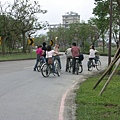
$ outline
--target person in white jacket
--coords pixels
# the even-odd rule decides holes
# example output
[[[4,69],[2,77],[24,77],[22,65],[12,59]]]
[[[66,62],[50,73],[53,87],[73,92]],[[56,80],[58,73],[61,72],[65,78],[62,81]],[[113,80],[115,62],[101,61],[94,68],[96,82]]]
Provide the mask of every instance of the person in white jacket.
[[[67,48],[67,50],[65,51],[66,59],[66,67],[65,71],[67,72],[69,67],[68,64],[69,66],[70,59],[72,59],[72,56],[71,47]]]
[[[90,46],[89,55],[89,60],[93,60],[94,59],[95,60],[95,64],[97,64],[96,52],[97,54],[98,52],[98,51],[94,49],[96,48],[92,45]]]

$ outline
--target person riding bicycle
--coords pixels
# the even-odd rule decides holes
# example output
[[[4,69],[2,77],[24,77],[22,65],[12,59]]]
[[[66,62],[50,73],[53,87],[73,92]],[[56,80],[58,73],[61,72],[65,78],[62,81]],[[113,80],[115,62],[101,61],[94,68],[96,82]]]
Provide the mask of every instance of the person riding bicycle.
[[[97,65],[98,56],[96,56],[98,53],[97,49],[96,51],[94,45],[92,45],[90,46],[89,55],[89,60],[95,60],[95,65]]]
[[[61,62],[59,54],[59,49],[60,45],[59,44],[55,44],[54,51],[58,53],[56,56],[56,54],[52,55],[54,56],[54,59],[58,60],[59,66],[61,70]]]
[[[72,57],[72,62],[73,68],[72,73],[75,74],[75,67],[76,61],[76,57],[79,57],[80,53],[80,48],[76,45],[75,41],[73,44],[72,42],[72,49],[71,47]]]
[[[52,58],[53,59],[52,62],[53,60],[52,64],[53,72],[54,73],[58,74],[55,72],[54,59],[53,55],[55,54],[58,55],[60,54],[54,50],[52,50],[51,45],[49,45],[47,46],[46,55],[46,63],[48,63],[48,58]]]
[[[45,63],[45,58],[42,56],[44,52],[42,49],[42,45],[39,45],[36,50],[36,56],[37,54],[36,62],[34,68],[34,70],[35,72],[39,61],[42,60],[42,63]]]
[[[65,52],[66,58],[66,67],[65,71],[67,72],[68,71],[70,59],[72,59],[72,57],[71,46],[68,48],[67,49]]]

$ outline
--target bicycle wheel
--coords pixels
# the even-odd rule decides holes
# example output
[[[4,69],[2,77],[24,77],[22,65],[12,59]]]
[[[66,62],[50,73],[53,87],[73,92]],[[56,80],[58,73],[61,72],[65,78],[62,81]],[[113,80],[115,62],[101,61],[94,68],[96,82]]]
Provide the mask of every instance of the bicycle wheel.
[[[96,68],[98,71],[101,70],[101,64],[100,60],[97,60],[97,63]]]
[[[76,73],[78,76],[79,70],[79,65],[78,61],[76,61],[75,68]]]
[[[60,67],[58,61],[57,61],[54,63],[55,67],[55,72],[56,72],[59,77],[61,73]]]
[[[51,71],[50,70],[50,66],[46,64],[43,64],[42,69],[41,67],[41,72],[44,77],[48,77],[49,76]]]
[[[83,69],[83,68],[82,64],[79,64],[79,73],[82,73]]]
[[[37,66],[37,71],[40,72],[41,72],[41,63],[39,62]]]
[[[68,66],[68,71],[71,72],[72,68],[72,60],[70,60]]]
[[[93,69],[92,61],[90,59],[87,64],[88,70],[88,71],[92,71]]]

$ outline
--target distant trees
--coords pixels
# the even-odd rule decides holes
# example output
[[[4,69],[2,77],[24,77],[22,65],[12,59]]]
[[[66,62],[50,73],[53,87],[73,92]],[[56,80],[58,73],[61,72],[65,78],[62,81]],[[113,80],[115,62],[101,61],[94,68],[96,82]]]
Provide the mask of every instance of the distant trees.
[[[13,5],[8,4],[7,7],[6,7],[1,4],[0,5],[0,10],[1,14],[0,17],[1,21],[0,30],[0,34],[2,37],[2,52],[4,55],[5,51],[5,41],[6,43],[8,37],[8,41],[12,40],[11,41],[10,43],[16,40],[20,40],[22,43],[23,47],[23,51],[25,54],[26,50],[27,41],[26,37],[35,33],[36,31],[46,27],[49,24],[46,22],[40,22],[37,17],[39,14],[40,13],[44,14],[48,11],[46,10],[42,10],[41,7],[38,2],[34,1],[35,2],[31,2],[30,0],[15,0],[13,4]],[[3,9],[4,7],[4,11]]]
[[[103,44],[105,40],[105,36],[108,31],[109,33],[109,29],[110,15],[110,1],[108,0],[95,0],[95,5],[97,6],[93,9],[93,13],[95,16],[95,18],[91,18],[91,20],[94,24],[95,25],[97,26],[99,30],[100,36],[103,40]],[[114,40],[116,43],[117,47],[119,46],[120,42],[120,0],[113,0],[112,5],[113,12],[112,13],[112,38],[114,38]],[[102,47],[104,48],[104,46]],[[104,49],[102,50],[104,51]]]
[[[61,26],[56,29],[57,28],[53,29],[55,28],[50,29],[48,33],[46,34],[50,37],[48,38],[54,40],[54,41],[59,43],[62,46],[67,47],[71,45],[73,41],[74,42],[75,42],[80,46],[81,46],[82,51],[84,52],[84,50],[88,50],[87,51],[89,50],[89,46],[92,44],[94,44],[97,39],[98,35],[98,31],[97,27],[93,25],[90,23],[86,23],[83,21],[80,23],[72,23],[70,24],[66,27],[61,25]],[[55,37],[58,37],[57,41],[55,39]]]

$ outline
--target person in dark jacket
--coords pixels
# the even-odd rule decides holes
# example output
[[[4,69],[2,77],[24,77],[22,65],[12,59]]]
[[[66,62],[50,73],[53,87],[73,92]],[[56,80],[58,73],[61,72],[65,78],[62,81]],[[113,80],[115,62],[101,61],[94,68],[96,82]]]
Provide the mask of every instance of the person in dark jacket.
[[[42,46],[42,50],[44,50],[44,54],[43,55],[45,59],[46,57],[46,53],[47,47],[46,46],[46,42],[43,42]]]

